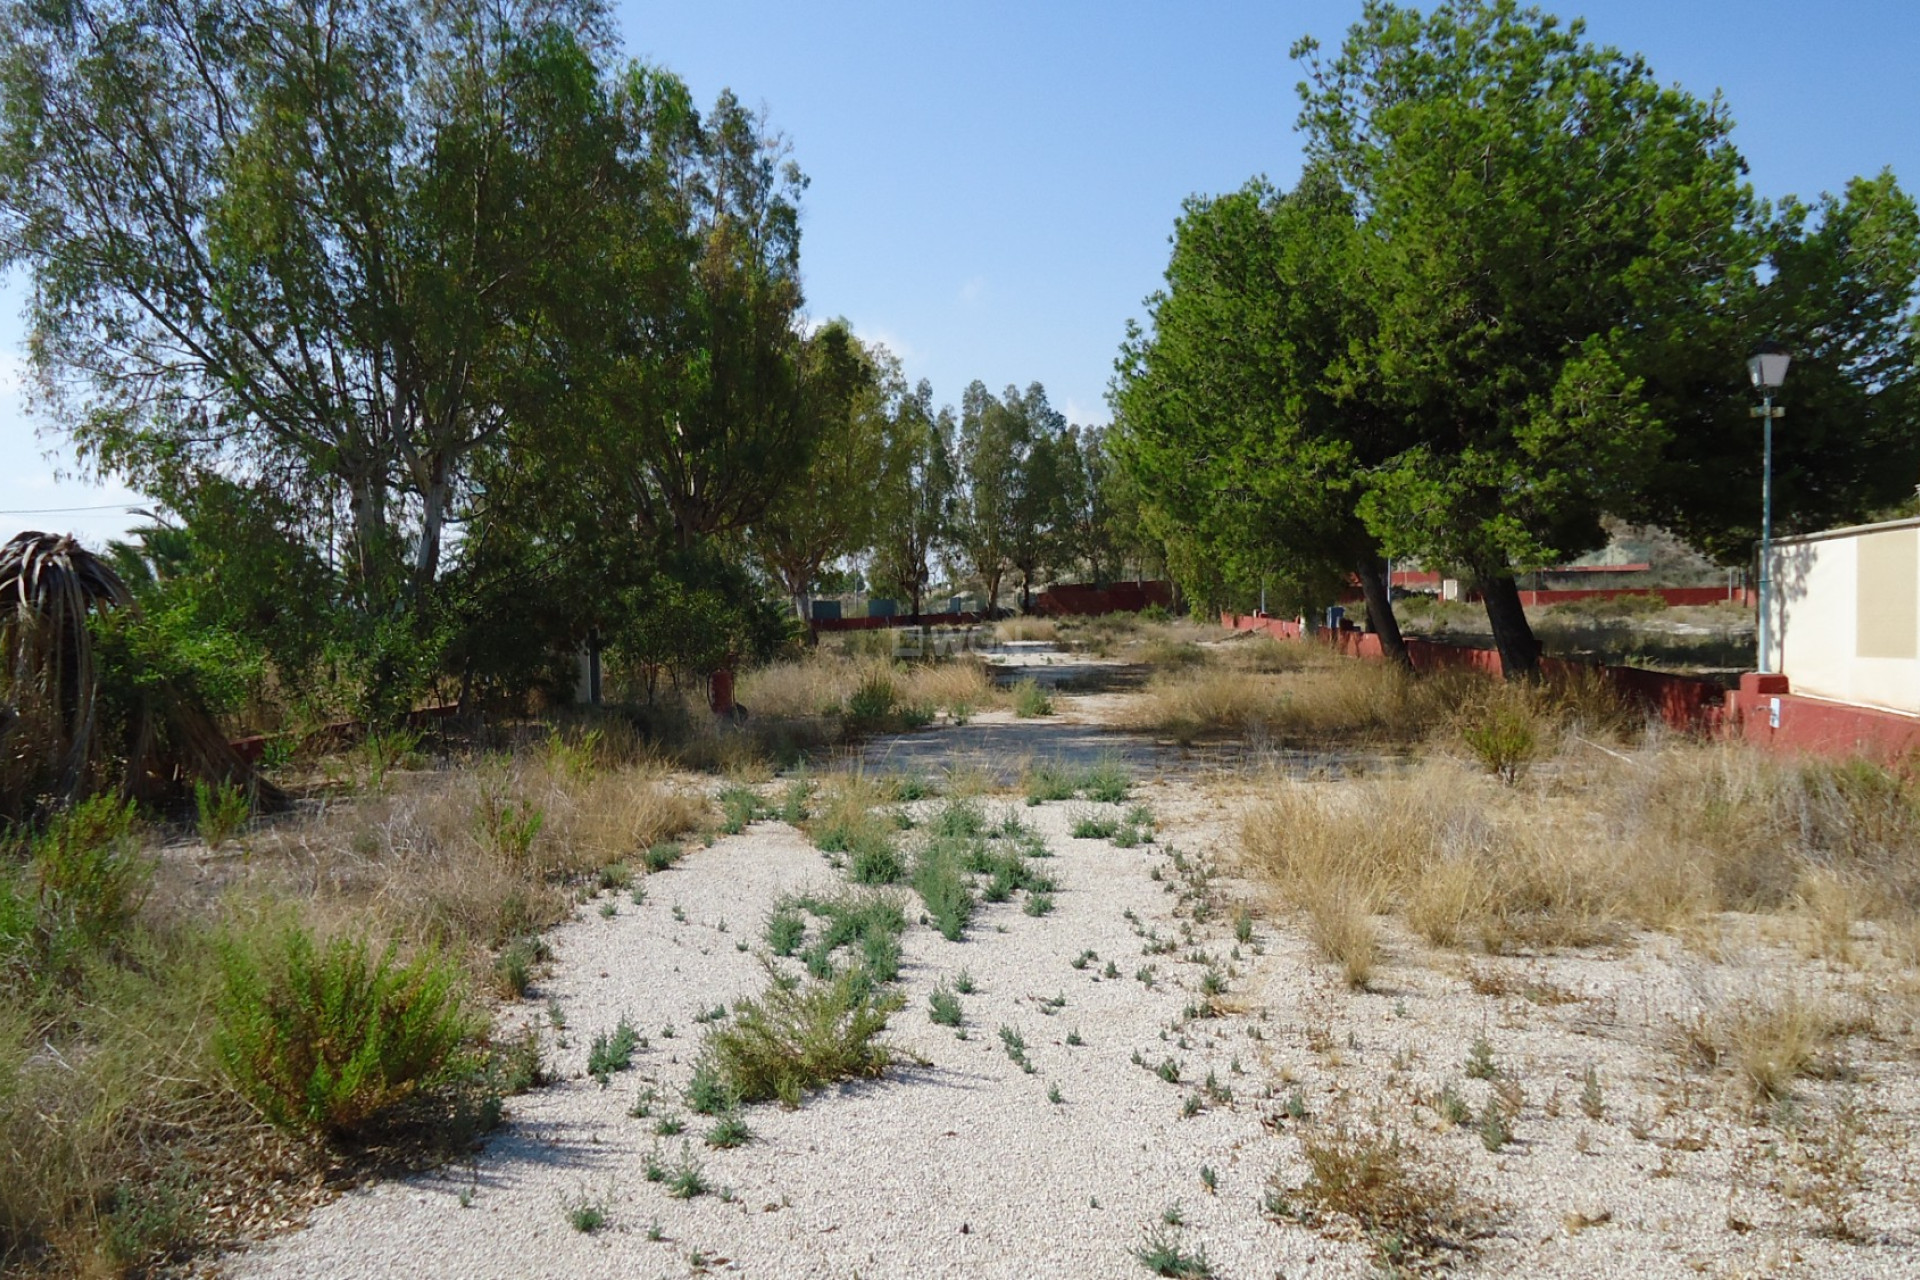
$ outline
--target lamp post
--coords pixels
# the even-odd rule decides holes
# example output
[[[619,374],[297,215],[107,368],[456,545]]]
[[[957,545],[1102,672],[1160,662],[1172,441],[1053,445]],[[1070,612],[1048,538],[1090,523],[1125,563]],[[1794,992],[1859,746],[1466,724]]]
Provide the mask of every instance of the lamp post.
[[[1748,361],[1751,383],[1762,394],[1763,404],[1750,410],[1751,416],[1763,418],[1763,508],[1759,571],[1758,669],[1764,675],[1772,672],[1771,641],[1771,577],[1770,568],[1772,481],[1772,423],[1785,412],[1773,405],[1773,395],[1783,384],[1791,358],[1785,348],[1769,340],[1761,344]]]

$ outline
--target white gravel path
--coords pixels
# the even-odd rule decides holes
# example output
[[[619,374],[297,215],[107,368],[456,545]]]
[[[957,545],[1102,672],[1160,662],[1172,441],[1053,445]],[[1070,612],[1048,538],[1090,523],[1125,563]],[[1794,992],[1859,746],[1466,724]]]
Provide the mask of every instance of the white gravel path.
[[[1035,919],[1014,903],[981,906],[965,939],[952,944],[921,924],[905,935],[902,985],[909,1001],[889,1037],[909,1060],[882,1080],[816,1094],[796,1111],[761,1105],[746,1112],[755,1140],[733,1151],[701,1151],[705,1119],[687,1115],[678,1098],[699,1041],[694,1014],[760,990],[763,921],[783,893],[834,887],[841,879],[790,827],[763,822],[646,881],[647,901],[607,919],[590,907],[551,935],[556,973],[530,996],[530,1010],[551,995],[567,1013],[561,1084],[512,1100],[509,1123],[471,1170],[462,1166],[349,1194],[316,1214],[311,1228],[234,1258],[226,1273],[241,1280],[302,1276],[614,1277],[689,1274],[697,1250],[709,1266],[755,1276],[1142,1276],[1133,1254],[1147,1228],[1177,1203],[1188,1225],[1179,1236],[1228,1276],[1291,1274],[1317,1260],[1316,1274],[1365,1274],[1356,1251],[1262,1221],[1259,1191],[1272,1165],[1248,1077],[1229,1070],[1248,1045],[1239,1019],[1195,1023],[1187,1050],[1161,1038],[1196,994],[1201,970],[1170,953],[1146,961],[1126,910],[1163,935],[1174,936],[1173,897],[1150,874],[1166,857],[1152,846],[1126,851],[1065,835],[1074,804],[1019,810],[1047,834],[1058,855],[1043,864],[1061,882],[1052,914]],[[651,1045],[605,1090],[583,1075],[586,1045],[626,1014]],[[656,1142],[672,1161],[689,1141],[710,1182],[731,1194],[676,1201],[642,1172]],[[927,993],[965,968],[979,989],[964,999],[967,1040],[927,1018]],[[1210,1071],[1248,1094],[1248,1103],[1181,1118],[1183,1100]],[[687,1116],[686,1133],[664,1140],[627,1111],[646,1086],[669,1100],[658,1112]],[[610,1223],[591,1235],[571,1229],[565,1207],[584,1199],[605,1204]],[[996,1030],[1004,1023],[1020,1030],[1037,1071],[1027,1075],[1006,1056]],[[1184,1064],[1179,1087],[1132,1063],[1135,1049],[1151,1064],[1171,1055]],[[1151,992],[1132,975],[1149,962],[1160,975]],[[1069,962],[1089,948],[1102,958],[1078,971]],[[1218,1193],[1202,1188],[1201,1166],[1217,1170]],[[1066,1006],[1048,1015],[1041,1002],[1064,994]],[[1122,976],[1099,977],[1110,956]]]
[[[565,1048],[549,1047],[561,1083],[511,1101],[508,1122],[475,1163],[353,1192],[316,1212],[309,1228],[223,1260],[233,1280],[291,1277],[640,1277],[722,1273],[761,1277],[1144,1277],[1133,1251],[1170,1206],[1180,1206],[1184,1246],[1204,1251],[1222,1280],[1375,1275],[1366,1246],[1265,1217],[1262,1191],[1276,1165],[1296,1184],[1305,1174],[1295,1122],[1275,1117],[1297,1088],[1317,1121],[1343,1115],[1402,1131],[1499,1214],[1466,1273],[1536,1277],[1905,1276],[1920,1274],[1920,1208],[1910,1141],[1920,1122],[1920,1076],[1910,1055],[1911,1002],[1895,996],[1878,1017],[1889,1034],[1854,1041],[1865,1093],[1863,1242],[1823,1239],[1803,1197],[1807,1138],[1738,1118],[1714,1079],[1682,1071],[1671,1049],[1672,1026],[1706,992],[1737,1001],[1755,974],[1784,972],[1777,947],[1713,963],[1669,937],[1644,937],[1619,948],[1528,959],[1437,953],[1399,935],[1370,992],[1340,989],[1292,921],[1263,921],[1236,963],[1229,925],[1217,916],[1174,949],[1143,955],[1150,938],[1178,939],[1186,929],[1165,844],[1128,850],[1068,835],[1076,802],[1016,810],[1049,838],[1056,910],[1036,919],[1014,903],[982,906],[961,943],[914,923],[903,940],[906,1005],[888,1034],[903,1061],[883,1079],[818,1093],[798,1109],[748,1108],[754,1141],[733,1151],[706,1151],[680,1097],[700,1041],[694,1015],[761,990],[765,918],[783,894],[839,888],[843,878],[790,827],[763,822],[646,881],[646,902],[606,919],[590,904],[552,935],[554,973],[504,1017],[544,1021],[549,996],[566,1012]],[[1470,1128],[1444,1128],[1426,1101],[1451,1084],[1478,1110],[1491,1086],[1461,1072],[1468,1043],[1484,1035],[1527,1091],[1513,1144],[1489,1154]],[[1172,779],[1140,788],[1180,849],[1230,863],[1234,816],[1248,795]],[[605,1090],[583,1074],[588,1044],[625,1014],[650,1044]],[[686,1141],[719,1194],[678,1201],[643,1175],[650,1151],[676,1161]],[[1186,1021],[1205,969],[1186,958],[1196,948],[1233,973],[1228,1016]],[[968,1039],[928,1020],[927,993],[965,968],[979,989],[963,999]],[[1183,1104],[1212,1071],[1233,1099],[1183,1119]],[[1606,1117],[1587,1119],[1576,1103],[1589,1064],[1606,1084]],[[586,1200],[606,1206],[608,1225],[589,1235],[569,1226],[566,1208]],[[1028,1075],[1007,1058],[996,1031],[1019,1029],[1036,1070]],[[1805,1106],[1823,1110],[1855,1085],[1806,1081]],[[637,1095],[652,1087],[662,1100],[651,1119],[628,1115]],[[1179,1061],[1178,1086],[1133,1062]],[[684,1117],[683,1135],[655,1137],[659,1115]],[[1506,975],[1510,991],[1488,994],[1486,975]],[[1224,880],[1226,899],[1251,890]],[[1133,975],[1153,965],[1152,989]]]

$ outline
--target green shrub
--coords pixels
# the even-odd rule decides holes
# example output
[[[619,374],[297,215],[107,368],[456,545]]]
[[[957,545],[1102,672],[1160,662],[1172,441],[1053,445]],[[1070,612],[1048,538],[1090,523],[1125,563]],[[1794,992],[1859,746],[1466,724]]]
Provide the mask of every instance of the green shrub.
[[[84,801],[54,819],[43,834],[33,842],[30,869],[35,895],[33,928],[43,972],[52,977],[77,963],[83,952],[106,946],[125,929],[147,896],[155,864],[140,853],[133,828],[135,814],[133,802],[102,796]],[[22,907],[0,905],[0,917],[18,914]],[[0,918],[0,932],[19,928]]]
[[[867,677],[847,699],[846,708],[847,719],[860,726],[876,726],[885,722],[894,711],[898,701],[898,689],[891,677],[883,673],[877,673]]]
[[[683,846],[676,842],[667,842],[651,846],[644,852],[642,860],[650,874],[666,870],[678,862],[684,855]]]
[[[224,781],[211,785],[203,780],[196,780],[194,786],[198,831],[210,850],[217,849],[243,829],[251,816],[251,803],[245,790],[235,783]]]
[[[784,902],[777,906],[768,921],[766,932],[769,946],[775,955],[785,957],[793,955],[798,949],[805,935],[806,921],[793,904]]]
[[[544,826],[544,811],[530,801],[516,801],[506,796],[494,786],[484,787],[474,815],[475,826],[484,845],[502,859],[515,863],[523,863],[530,857],[533,846]]]
[[[1131,779],[1124,761],[1113,755],[1103,755],[1096,763],[1088,767],[1081,776],[1078,789],[1091,801],[1117,804],[1124,802],[1130,791]]]
[[[260,946],[230,940],[221,947],[225,986],[214,1035],[215,1054],[242,1094],[271,1122],[283,1128],[344,1136],[360,1131],[386,1109],[463,1076],[471,1065],[463,1046],[481,1030],[481,1019],[467,1008],[455,965],[436,952],[425,952],[402,964],[393,945],[376,954],[364,938],[337,938],[320,947],[303,928],[293,925]]]
[[[1017,718],[1033,718],[1049,716],[1053,711],[1052,699],[1031,677],[1018,681],[1013,688],[1013,708]]]
[[[881,885],[897,882],[904,876],[905,868],[899,853],[892,840],[882,831],[863,831],[854,843],[849,869],[852,880],[861,885]]]
[[[932,923],[948,941],[957,941],[963,933],[974,909],[974,899],[962,868],[959,853],[950,842],[936,841],[928,844],[916,858],[912,886],[920,896]]]
[[[626,1017],[622,1015],[613,1031],[596,1036],[589,1049],[587,1071],[603,1088],[607,1087],[614,1072],[627,1070],[631,1065],[633,1052],[639,1047],[640,1038],[636,1029]]]
[[[723,814],[722,832],[729,835],[739,834],[751,823],[763,815],[763,808],[758,794],[750,787],[735,784],[722,789],[717,798]]]
[[[775,1099],[796,1107],[805,1093],[837,1080],[879,1076],[891,1062],[889,1052],[875,1040],[886,1028],[889,1015],[904,1004],[899,993],[877,988],[850,972],[830,980],[795,984],[773,981],[762,998],[740,1002],[732,1024],[709,1033],[706,1049],[732,1096],[745,1103]]]
[[[1033,764],[1027,771],[1024,779],[1027,803],[1031,806],[1047,802],[1071,799],[1078,791],[1078,778],[1057,762]]]
[[[1462,739],[1482,765],[1509,785],[1514,785],[1537,753],[1540,746],[1531,715],[1524,707],[1501,701],[1488,708],[1461,728]]]

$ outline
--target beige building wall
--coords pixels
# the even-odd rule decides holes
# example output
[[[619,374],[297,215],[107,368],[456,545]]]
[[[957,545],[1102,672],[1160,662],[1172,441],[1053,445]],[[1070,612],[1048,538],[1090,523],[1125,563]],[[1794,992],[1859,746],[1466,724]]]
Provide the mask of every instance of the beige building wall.
[[[1792,692],[1920,714],[1920,520],[1905,520],[1838,530],[1775,542],[1771,559],[1774,667],[1790,679]]]

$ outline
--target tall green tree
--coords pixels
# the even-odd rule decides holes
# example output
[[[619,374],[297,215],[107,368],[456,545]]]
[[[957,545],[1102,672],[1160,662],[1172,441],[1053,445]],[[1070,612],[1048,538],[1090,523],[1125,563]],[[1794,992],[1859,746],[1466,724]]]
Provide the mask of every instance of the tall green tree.
[[[922,379],[910,393],[892,398],[889,406],[880,466],[872,481],[877,504],[873,538],[870,578],[876,589],[909,597],[914,614],[920,613],[934,558],[946,548],[953,515],[956,470],[953,453],[954,426],[950,408],[934,409],[931,384]]]
[[[1811,202],[1790,198],[1762,214],[1754,229],[1766,251],[1767,272],[1732,282],[1721,305],[1700,321],[1691,341],[1674,347],[1648,376],[1649,398],[1672,430],[1661,467],[1651,476],[1639,516],[1670,527],[1726,564],[1746,562],[1759,538],[1762,441],[1743,358],[1764,340],[1780,342],[1794,358],[1782,396],[1788,415],[1774,426],[1774,532],[1807,532],[1865,520],[1912,497],[1920,472],[1920,210],[1888,171]]]
[[[1031,612],[1033,584],[1066,563],[1072,544],[1075,489],[1081,478],[1078,449],[1064,416],[1050,406],[1041,385],[1035,382],[1019,400],[1027,444],[1015,476],[1015,487],[1010,508],[1011,533],[1006,552],[1007,567],[1019,574],[1022,613]]]
[[[1405,445],[1404,418],[1350,371],[1351,354],[1372,338],[1352,201],[1318,168],[1285,195],[1258,181],[1224,197],[1189,199],[1177,226],[1165,289],[1149,299],[1151,330],[1130,332],[1111,393],[1116,416],[1111,447],[1140,498],[1143,522],[1161,538],[1189,596],[1210,606],[1249,600],[1269,584],[1277,602],[1307,609],[1340,591],[1350,574],[1360,581],[1388,655],[1406,661],[1385,582],[1379,544],[1355,510],[1366,476]]]
[[[341,570],[342,600],[369,646],[429,618],[445,537],[476,454],[501,439],[521,406],[538,401],[555,331],[549,319],[583,274],[582,250],[617,164],[615,121],[596,61],[607,27],[598,4],[324,0],[292,7],[260,0],[82,0],[64,5],[9,4],[0,25],[0,238],[33,279],[32,348],[44,404],[87,462],[182,511],[212,477],[263,497],[262,515],[291,519],[284,533],[332,557]]]
[[[1311,163],[1325,168],[1350,195],[1363,230],[1365,294],[1376,332],[1350,367],[1349,382],[1396,400],[1417,438],[1371,476],[1358,510],[1387,552],[1464,569],[1483,590],[1494,638],[1510,674],[1536,671],[1539,648],[1519,603],[1515,570],[1565,559],[1601,543],[1600,513],[1631,508],[1669,441],[1669,428],[1650,406],[1645,373],[1713,311],[1720,291],[1756,266],[1755,239],[1742,231],[1752,206],[1723,106],[1660,84],[1642,59],[1588,43],[1583,29],[1506,0],[1458,0],[1426,13],[1372,0],[1332,60],[1311,55],[1301,120]]]
[[[866,347],[841,320],[821,327],[804,341],[800,359],[800,394],[803,414],[812,420],[815,439],[810,464],[787,484],[752,528],[751,541],[760,560],[779,578],[801,622],[808,622],[808,599],[824,567],[868,548],[873,540],[879,502],[874,483],[886,444],[889,405],[905,396],[905,383],[897,360],[883,347]]]

